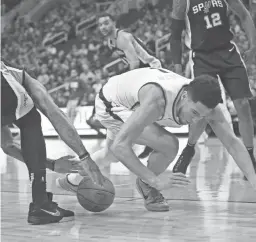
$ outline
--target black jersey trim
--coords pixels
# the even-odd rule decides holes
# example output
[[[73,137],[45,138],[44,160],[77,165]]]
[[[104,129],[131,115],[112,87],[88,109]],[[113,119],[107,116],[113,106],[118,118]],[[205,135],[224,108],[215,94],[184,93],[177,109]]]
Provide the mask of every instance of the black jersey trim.
[[[115,115],[111,109],[113,108],[113,107],[111,103],[111,102],[108,101],[105,97],[103,93],[102,87],[99,93],[99,97],[103,102],[106,107],[106,112],[110,114],[110,116],[117,120],[121,121],[123,124],[124,122],[116,113]]]
[[[178,100],[181,95],[182,91],[189,85],[184,85],[179,91],[174,100],[172,108],[172,112],[173,120],[179,125],[183,125],[179,122],[180,121],[176,119],[176,114],[175,112]]]

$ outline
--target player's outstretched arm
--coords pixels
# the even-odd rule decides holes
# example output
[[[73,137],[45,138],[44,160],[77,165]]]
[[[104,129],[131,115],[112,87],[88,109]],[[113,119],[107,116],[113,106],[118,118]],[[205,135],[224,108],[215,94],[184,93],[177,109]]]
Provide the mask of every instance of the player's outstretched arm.
[[[139,68],[140,60],[145,63],[149,63],[151,67],[156,68],[161,68],[161,62],[147,51],[146,47],[142,47],[143,43],[139,43],[140,40],[134,38],[132,34],[124,32],[121,32],[118,39],[118,45],[120,45],[120,47],[124,52],[130,64],[130,70],[134,69]]]
[[[121,162],[131,171],[150,185],[155,187],[156,183],[156,175],[140,162],[140,161],[132,150],[132,146],[136,141],[143,131],[145,127],[153,123],[161,117],[162,117],[164,112],[165,106],[165,100],[161,88],[156,86],[152,84],[149,84],[143,87],[142,87],[139,93],[139,97],[140,105],[127,121],[123,124],[121,129],[115,139],[112,146],[111,145],[111,150],[118,160]]]
[[[128,61],[130,70],[136,69],[140,67],[139,66],[140,62],[137,54],[135,49],[133,45],[133,38],[131,34],[129,33],[121,32],[119,37],[118,39],[118,43],[117,43],[119,48],[124,51],[126,57]]]
[[[54,127],[61,138],[79,157],[81,161],[81,164],[85,170],[95,183],[102,185],[104,178],[95,162],[91,159],[80,138],[75,128],[66,116],[57,106],[47,92],[43,85],[26,73],[25,72],[25,77],[23,85],[30,95],[34,102],[37,108],[47,117]]]
[[[182,74],[182,68],[181,64],[182,54],[182,48],[181,44],[182,44],[181,40],[182,32],[185,27],[185,20],[184,22],[186,9],[187,1],[185,0],[173,0],[172,20],[171,27],[171,36],[170,41],[173,63],[175,66],[175,72],[178,74]]]
[[[256,190],[256,176],[251,159],[248,152],[245,147],[241,140],[236,137],[233,131],[224,116],[222,111],[220,107],[216,107],[208,121],[216,135],[224,145],[235,161],[255,190]]]
[[[249,50],[248,49],[245,53],[245,61],[249,63],[249,64],[253,62],[253,58],[255,57],[256,51],[256,31],[254,23],[252,18],[249,12],[244,5],[241,0],[227,0],[228,3],[230,8],[240,19],[242,25],[245,31],[249,41],[250,45]]]
[[[20,144],[17,142],[15,142],[13,138],[10,130],[9,127],[5,126],[1,128],[1,147],[4,153],[24,163],[25,163],[22,153]],[[72,156],[65,156],[55,160],[47,158],[45,162],[46,168],[47,168],[58,173],[76,173],[77,170],[81,170],[82,168],[78,161],[74,160]]]

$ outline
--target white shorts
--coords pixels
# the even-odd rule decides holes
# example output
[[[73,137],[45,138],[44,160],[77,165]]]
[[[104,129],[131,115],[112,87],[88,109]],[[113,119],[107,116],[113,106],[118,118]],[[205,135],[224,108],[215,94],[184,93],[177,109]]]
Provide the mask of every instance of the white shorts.
[[[95,99],[95,110],[96,108],[95,118],[100,121],[100,122],[107,130],[107,136],[109,139],[114,140],[124,122],[126,122],[133,112],[133,111],[130,110],[124,107],[115,107],[109,106],[100,99],[99,95],[98,93]],[[110,102],[109,105],[111,105]]]

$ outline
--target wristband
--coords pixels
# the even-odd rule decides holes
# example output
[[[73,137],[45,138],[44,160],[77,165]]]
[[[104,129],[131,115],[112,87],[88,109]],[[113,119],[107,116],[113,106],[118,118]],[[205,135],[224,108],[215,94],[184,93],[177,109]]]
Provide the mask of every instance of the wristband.
[[[86,153],[80,156],[79,157],[80,160],[83,160],[90,156],[90,155],[87,151]]]

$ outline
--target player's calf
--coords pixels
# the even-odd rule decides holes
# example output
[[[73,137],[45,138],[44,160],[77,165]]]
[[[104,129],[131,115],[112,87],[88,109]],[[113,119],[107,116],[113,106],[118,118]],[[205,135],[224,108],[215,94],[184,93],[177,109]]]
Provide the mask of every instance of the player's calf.
[[[254,127],[253,122],[250,105],[248,99],[244,98],[245,99],[240,99],[234,100],[234,105],[236,109],[239,121],[239,131],[243,139],[245,145],[250,155],[253,164],[256,172],[256,161],[254,155],[253,147],[254,147],[253,141],[254,133]],[[244,177],[245,181],[246,180],[248,178]]]

